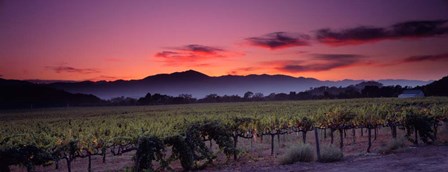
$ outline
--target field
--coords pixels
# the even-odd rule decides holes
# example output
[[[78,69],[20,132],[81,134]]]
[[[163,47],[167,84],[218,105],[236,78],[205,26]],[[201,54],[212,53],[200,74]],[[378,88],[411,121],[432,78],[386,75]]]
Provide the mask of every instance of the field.
[[[448,98],[433,97],[421,99],[401,99],[389,98],[334,100],[253,102],[151,106],[101,107],[39,109],[0,111],[0,171],[14,170],[63,171],[67,170],[80,171],[121,171],[133,169],[176,170],[204,169],[209,170],[241,169],[241,165],[248,164],[261,164],[274,166],[278,165],[278,160],[290,146],[305,141],[315,147],[317,140],[322,145],[333,144],[342,149],[345,155],[354,156],[362,152],[374,152],[391,140],[406,137],[406,145],[442,143],[444,135],[441,129],[448,116]],[[46,167],[41,165],[52,165]]]

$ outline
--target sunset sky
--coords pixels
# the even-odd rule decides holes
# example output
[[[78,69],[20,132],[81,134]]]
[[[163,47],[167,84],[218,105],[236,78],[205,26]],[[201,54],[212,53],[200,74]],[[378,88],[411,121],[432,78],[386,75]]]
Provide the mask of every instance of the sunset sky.
[[[299,0],[255,0],[251,1],[235,0],[195,0],[189,1],[159,0],[126,1],[104,0],[69,1],[51,0],[25,1],[19,0],[0,0],[0,77],[10,79],[75,80],[96,80],[139,79],[159,73],[169,73],[193,69],[211,76],[261,74],[281,74],[295,76],[312,77],[323,80],[360,79],[407,79],[434,80],[448,75],[448,0],[337,0],[315,0],[311,1]]]

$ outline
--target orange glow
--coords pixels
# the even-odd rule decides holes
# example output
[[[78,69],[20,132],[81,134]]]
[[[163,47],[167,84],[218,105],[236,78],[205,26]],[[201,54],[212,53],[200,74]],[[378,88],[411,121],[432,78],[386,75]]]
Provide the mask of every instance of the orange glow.
[[[278,74],[309,77],[325,80],[356,79],[405,79],[436,80],[448,74],[448,59],[444,56],[448,42],[446,11],[442,2],[408,2],[413,5],[404,6],[397,2],[384,3],[373,1],[358,4],[335,2],[271,1],[255,2],[250,1],[240,2],[227,1],[218,3],[214,2],[178,1],[174,2],[153,0],[132,3],[121,1],[111,1],[106,4],[100,1],[78,1],[69,3],[57,1],[38,1],[31,3],[25,3],[18,1],[8,1],[2,4],[0,23],[6,23],[5,27],[0,27],[0,78],[11,79],[72,80],[76,81],[89,80],[96,80],[140,79],[151,75],[189,70],[196,70],[211,76],[262,74]],[[365,58],[341,58],[336,55],[344,55],[361,56]],[[328,29],[327,34],[320,38],[316,31]],[[315,58],[316,55],[330,55],[326,58]]]

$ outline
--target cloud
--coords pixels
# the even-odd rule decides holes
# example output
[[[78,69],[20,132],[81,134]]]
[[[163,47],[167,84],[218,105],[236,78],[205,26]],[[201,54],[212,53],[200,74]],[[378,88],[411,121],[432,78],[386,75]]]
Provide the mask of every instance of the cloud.
[[[102,75],[92,78],[87,79],[87,80],[92,81],[113,81],[125,78],[130,78],[128,77],[121,77],[113,76],[105,75]]]
[[[209,65],[208,63],[204,63],[204,61],[215,59],[224,58],[234,56],[240,56],[245,54],[240,53],[236,53],[219,48],[194,44],[190,44],[192,45],[187,45],[182,47],[172,48],[168,50],[162,51],[155,54],[154,57],[162,61],[167,65],[171,66],[184,65],[184,64],[196,66],[200,66]]]
[[[194,44],[190,44],[192,45],[188,45],[180,49],[183,50],[197,53],[204,54],[218,54],[216,53],[224,51],[223,49],[212,47],[200,45]]]
[[[196,64],[193,66],[198,67],[208,67],[212,66],[212,64],[204,63],[199,63],[201,64]]]
[[[86,74],[99,73],[101,72],[95,69],[89,68],[78,68],[67,66],[47,66],[46,69],[52,70],[56,72],[57,73],[77,73]]]
[[[440,35],[448,34],[448,25],[446,25],[447,21],[448,20],[435,20],[433,21],[410,21],[396,24],[392,26],[391,37],[399,38],[408,37],[412,38],[437,36]]]
[[[445,54],[428,55],[414,56],[406,57],[408,58],[403,59],[403,62],[414,62],[431,61],[448,61],[448,53],[443,53]]]
[[[319,42],[335,46],[348,45],[353,45],[365,43],[374,41],[378,41],[382,39],[387,35],[385,30],[381,28],[369,27],[362,26],[355,28],[347,29],[337,32],[330,29],[322,29],[317,31],[316,38]]]
[[[260,67],[241,67],[243,68],[238,68],[228,72],[229,75],[238,75],[245,74],[249,72],[252,72],[257,70],[264,69]]]
[[[436,54],[424,55],[411,56],[403,58],[390,61],[380,62],[375,63],[375,66],[380,67],[386,67],[400,65],[409,63],[422,62],[448,62],[448,53],[444,53],[440,54]]]
[[[312,62],[298,61],[285,61],[287,62],[276,68],[281,71],[293,73],[304,72],[315,72],[326,71],[338,68],[347,67],[355,65],[360,63],[364,56],[351,54],[315,54]]]
[[[272,49],[272,50],[285,48],[297,46],[308,46],[309,44],[310,37],[309,35],[301,34],[297,34],[282,32],[275,32],[259,37],[253,37],[245,39],[251,44],[251,45],[266,48]]]
[[[309,59],[303,60],[304,59],[296,60],[276,60],[260,62],[249,67],[239,68],[233,70],[227,73],[235,75],[236,74],[244,74],[253,73],[254,71],[273,72],[299,73],[302,72],[318,72],[329,71],[334,69],[354,66],[363,65],[371,65],[372,63],[368,61],[366,57],[361,55],[353,54],[311,54]]]
[[[173,58],[182,59],[180,58],[194,60],[199,58],[216,57],[225,57],[220,53],[227,52],[224,50],[219,48],[201,45],[193,44],[189,45],[187,45],[182,47],[174,48],[170,48],[173,50],[159,52],[155,54],[156,57],[165,58]]]
[[[183,56],[186,56],[190,54],[184,54],[172,51],[161,51],[163,52],[159,52],[155,54],[155,57],[166,58],[175,58]]]
[[[386,40],[409,39],[440,36],[448,34],[447,20],[435,20],[431,21],[410,21],[406,22],[398,23],[386,28],[367,26],[361,26],[353,28],[345,29],[337,31],[328,28],[324,29],[321,29],[316,32],[316,38],[319,42],[330,45],[335,46],[354,45]]]

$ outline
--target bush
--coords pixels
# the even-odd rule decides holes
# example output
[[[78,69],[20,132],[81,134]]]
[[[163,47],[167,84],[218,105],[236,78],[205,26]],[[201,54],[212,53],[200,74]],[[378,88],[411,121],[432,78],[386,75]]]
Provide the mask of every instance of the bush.
[[[379,153],[385,154],[389,154],[394,152],[395,151],[405,147],[405,143],[404,143],[403,139],[394,139],[392,140],[387,144],[383,146],[379,149]]]
[[[320,155],[321,157],[320,162],[324,162],[324,163],[328,162],[332,162],[339,161],[343,159],[343,153],[340,149],[336,147],[331,145],[332,146],[323,146],[320,153],[322,155]]]
[[[299,161],[304,162],[310,162],[314,160],[314,155],[313,150],[311,145],[307,144],[298,144],[288,149],[285,155],[280,161],[280,162],[282,165],[287,164],[291,164]]]

